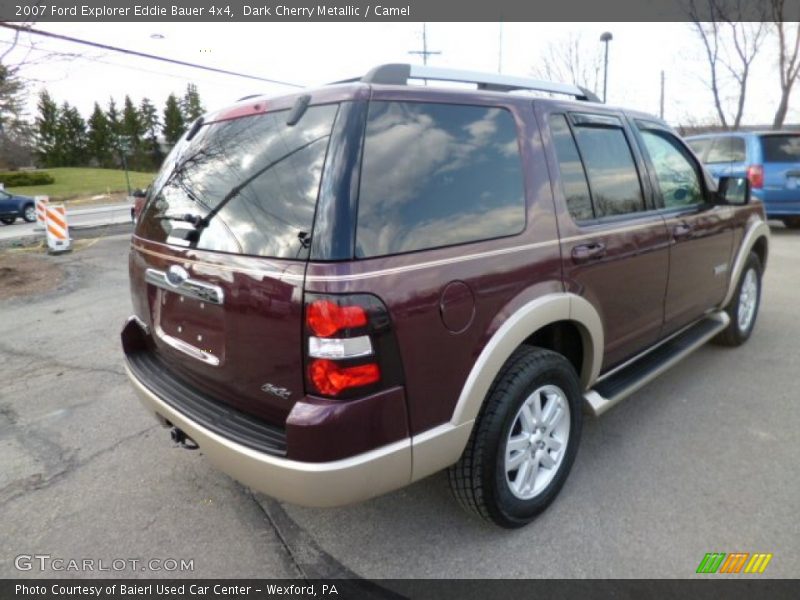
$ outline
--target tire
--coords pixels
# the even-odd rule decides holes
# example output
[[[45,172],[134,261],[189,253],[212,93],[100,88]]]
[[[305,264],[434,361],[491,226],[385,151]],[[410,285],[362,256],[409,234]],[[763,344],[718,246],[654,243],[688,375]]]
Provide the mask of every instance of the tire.
[[[16,217],[2,217],[1,219],[0,217],[0,221],[6,225],[11,225],[16,221]]]
[[[754,328],[760,304],[761,292],[762,265],[757,255],[751,251],[744,265],[733,298],[725,310],[731,319],[727,328],[720,333],[714,340],[718,344],[729,346],[740,346],[748,340]],[[749,315],[742,311],[753,312]]]
[[[800,229],[800,217],[789,217],[781,219],[787,229]]]
[[[545,349],[523,346],[515,351],[503,367],[490,388],[461,459],[448,470],[450,487],[459,503],[468,511],[505,528],[518,528],[527,524],[552,503],[566,480],[574,460],[579,442],[582,422],[582,398],[579,379],[571,363],[561,355]],[[532,464],[537,469],[532,485],[524,485],[523,465],[515,471],[508,468],[521,461],[527,465],[527,471],[532,473]],[[535,401],[537,395],[541,400],[541,413],[523,415],[523,406]],[[553,413],[548,412],[548,406],[561,406],[560,418],[552,418],[543,433],[540,429]],[[543,463],[545,456],[555,465],[549,469]],[[518,448],[508,448],[509,442]],[[536,426],[532,428],[530,416]]]
[[[26,222],[31,223],[36,221],[36,210],[34,204],[29,204],[24,207],[23,212],[23,218]]]

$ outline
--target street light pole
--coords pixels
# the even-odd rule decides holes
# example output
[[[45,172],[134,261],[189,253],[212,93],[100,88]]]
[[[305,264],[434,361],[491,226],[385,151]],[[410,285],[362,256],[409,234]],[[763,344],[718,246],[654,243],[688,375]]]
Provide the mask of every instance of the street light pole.
[[[605,32],[600,36],[600,41],[604,43],[605,45],[604,71],[603,92],[603,102],[606,103],[607,99],[607,87],[608,65],[608,60],[609,42],[613,39],[613,35],[609,32]]]

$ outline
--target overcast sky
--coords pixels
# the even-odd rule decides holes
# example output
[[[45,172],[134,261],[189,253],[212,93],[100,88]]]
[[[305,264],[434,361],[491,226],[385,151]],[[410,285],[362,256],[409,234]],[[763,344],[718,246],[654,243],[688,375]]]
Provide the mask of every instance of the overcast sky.
[[[182,60],[305,85],[313,85],[362,74],[372,66],[387,62],[421,62],[407,51],[421,48],[422,23],[228,23],[39,23],[40,29]],[[581,37],[586,49],[601,49],[600,33],[611,31],[608,85],[609,102],[658,114],[660,70],[666,73],[666,119],[673,124],[714,119],[712,98],[704,83],[707,67],[697,38],[687,23],[506,23],[502,25],[502,73],[529,76],[550,42],[555,44],[571,35]],[[31,84],[30,115],[35,114],[35,94],[45,86],[58,102],[69,101],[87,117],[97,99],[104,107],[111,95],[120,103],[127,93],[137,102],[146,95],[161,108],[169,92],[182,93],[188,82],[195,83],[208,110],[219,108],[245,95],[256,93],[278,94],[291,88],[191,69],[34,36],[24,39],[11,59],[19,58],[33,39],[38,49],[29,58],[41,60],[44,51],[79,52],[86,56],[74,60],[42,61],[25,68],[22,75],[35,81]],[[501,25],[494,23],[428,23],[427,28],[429,49],[443,52],[429,59],[431,65],[497,72]],[[771,124],[780,89],[772,38],[754,66],[744,120],[747,124]],[[792,99],[786,124],[799,121],[800,90]],[[12,37],[10,29],[0,30],[0,44],[8,44]]]

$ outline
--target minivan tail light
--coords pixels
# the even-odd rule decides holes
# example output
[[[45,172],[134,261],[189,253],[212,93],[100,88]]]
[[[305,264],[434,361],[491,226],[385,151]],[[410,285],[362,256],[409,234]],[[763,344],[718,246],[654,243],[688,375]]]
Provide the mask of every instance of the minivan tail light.
[[[355,399],[403,384],[403,378],[398,345],[388,310],[381,300],[374,295],[361,293],[349,294],[332,294],[306,293],[303,338],[307,393],[342,400]]]
[[[764,182],[764,170],[762,165],[752,165],[748,167],[747,174],[747,178],[750,182],[751,188],[755,189],[759,189],[763,188]]]

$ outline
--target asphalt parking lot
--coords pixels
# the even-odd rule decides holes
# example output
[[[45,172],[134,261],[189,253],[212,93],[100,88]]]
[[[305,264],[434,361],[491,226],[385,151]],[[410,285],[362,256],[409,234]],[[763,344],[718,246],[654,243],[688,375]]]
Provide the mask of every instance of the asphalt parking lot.
[[[166,433],[140,407],[124,375],[118,332],[131,310],[127,282],[128,236],[120,235],[86,243],[68,255],[42,258],[62,267],[64,277],[55,289],[0,301],[0,367],[4,375],[0,407],[0,577],[97,576],[96,572],[17,571],[14,559],[20,555],[46,555],[67,559],[158,559],[193,560],[193,570],[177,573],[128,567],[112,575],[131,577],[329,577],[353,574],[367,578],[480,577],[628,578],[691,577],[706,552],[768,552],[775,555],[762,577],[796,577],[800,570],[800,385],[796,379],[800,369],[800,234],[776,227],[773,234],[760,315],[752,339],[739,350],[707,346],[598,420],[588,419],[573,472],[556,503],[529,527],[511,532],[494,528],[462,512],[450,496],[444,474],[435,475],[410,487],[360,505],[324,510],[285,505],[255,494],[214,469],[198,453],[175,448]]]

